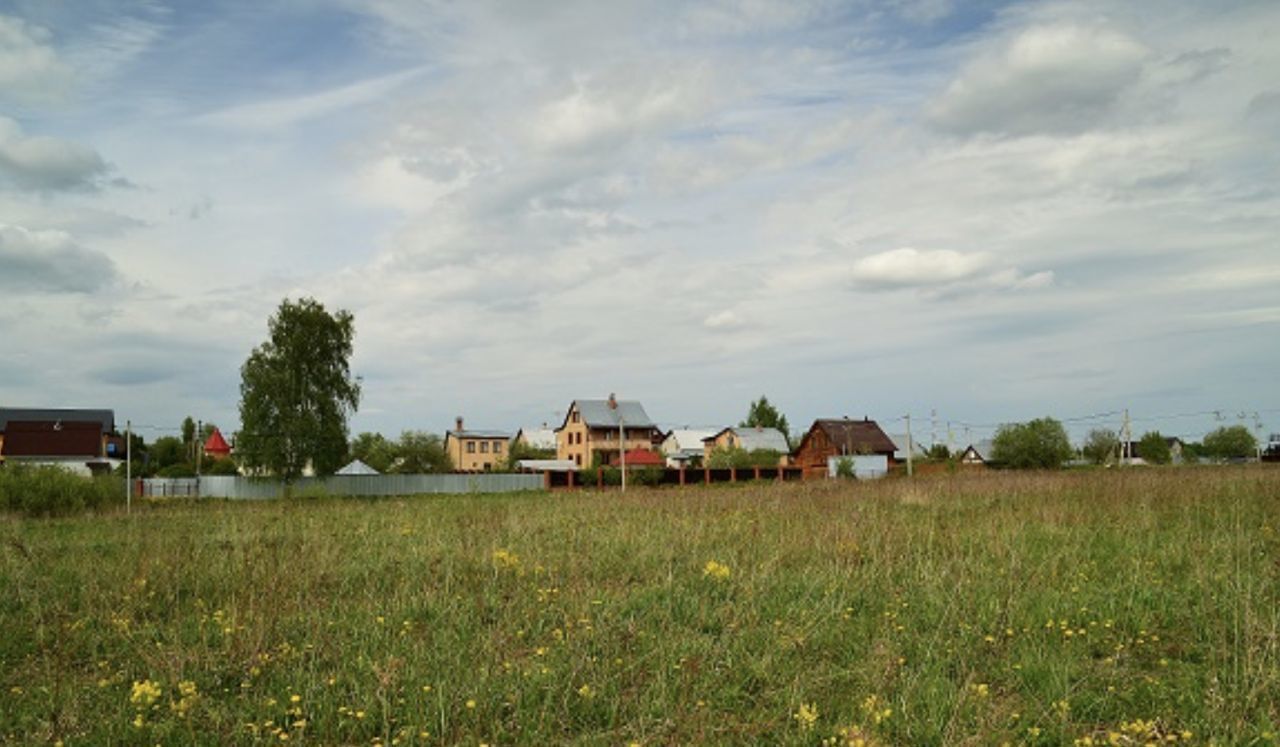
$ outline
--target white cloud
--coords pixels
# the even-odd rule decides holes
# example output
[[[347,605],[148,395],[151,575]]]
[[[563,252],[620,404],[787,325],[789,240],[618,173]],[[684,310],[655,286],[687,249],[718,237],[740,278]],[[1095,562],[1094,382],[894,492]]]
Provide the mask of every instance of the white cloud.
[[[1106,124],[1107,116],[1125,91],[1139,81],[1149,50],[1135,39],[1115,29],[1068,24],[1034,26],[1020,31],[999,50],[985,53],[968,64],[929,109],[931,120],[945,130],[966,134],[981,132],[1018,135],[1033,133],[1074,133]]]
[[[929,286],[948,284],[970,278],[989,265],[990,257],[982,253],[963,253],[951,250],[920,251],[913,248],[900,248],[865,257],[853,263],[850,276],[855,283],[863,286],[889,288]]]
[[[195,118],[196,123],[237,129],[271,131],[334,114],[342,110],[379,101],[394,94],[396,90],[420,77],[427,71],[424,67],[414,68],[360,81],[320,92],[286,96],[268,100],[236,105],[216,111],[206,113]]]
[[[107,164],[94,149],[55,137],[27,135],[16,121],[0,115],[0,179],[22,189],[47,190],[85,189],[98,187],[109,170]]]
[[[731,330],[744,326],[744,321],[734,310],[723,310],[707,316],[703,321],[703,326],[712,330]]]
[[[118,280],[114,264],[102,253],[89,250],[75,244],[67,234],[57,231],[32,231],[23,227],[0,223],[0,289],[13,294],[31,294],[72,292],[83,293],[103,289]]]
[[[0,15],[0,98],[8,97],[22,102],[55,100],[64,94],[72,79],[72,70],[59,56],[50,43],[51,35],[46,29],[26,23],[23,19]]]
[[[994,256],[984,252],[965,253],[952,250],[919,250],[912,248],[900,248],[861,258],[853,263],[848,275],[856,287],[872,290],[913,289],[923,291],[935,298],[948,297],[981,290],[1029,290],[1043,288],[1053,284],[1054,274],[1048,270],[1026,275],[1015,267],[996,268]]]

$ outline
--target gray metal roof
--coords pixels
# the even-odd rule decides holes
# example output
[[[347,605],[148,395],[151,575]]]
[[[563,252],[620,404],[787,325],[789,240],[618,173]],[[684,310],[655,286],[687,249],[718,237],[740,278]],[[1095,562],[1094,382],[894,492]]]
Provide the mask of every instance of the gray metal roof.
[[[9,421],[24,422],[97,422],[101,424],[104,432],[114,431],[114,411],[109,409],[12,408],[0,408],[0,432],[6,430]]]
[[[738,427],[727,429],[737,437],[740,446],[744,451],[766,450],[775,451],[786,454],[790,452],[790,447],[784,434],[779,429],[773,428]],[[717,433],[712,438],[721,435]]]
[[[610,408],[608,399],[598,400],[575,400],[574,404],[578,407],[582,419],[589,427],[619,427],[619,415],[628,427],[655,427],[641,404],[637,401],[618,400],[616,409]]]
[[[493,430],[465,430],[461,431],[451,430],[446,434],[455,438],[472,438],[501,439],[510,440],[513,436],[508,432]]]
[[[356,459],[351,462],[336,472],[337,475],[377,475],[382,474],[359,459]]]
[[[536,449],[555,449],[557,445],[555,433],[551,428],[530,428],[522,429],[517,433],[516,438],[521,439],[529,446]]]
[[[724,430],[722,429],[685,429],[672,429],[667,435],[666,439],[672,442],[669,448],[683,452],[686,451],[700,455],[704,452],[703,442],[706,438],[713,437]]]

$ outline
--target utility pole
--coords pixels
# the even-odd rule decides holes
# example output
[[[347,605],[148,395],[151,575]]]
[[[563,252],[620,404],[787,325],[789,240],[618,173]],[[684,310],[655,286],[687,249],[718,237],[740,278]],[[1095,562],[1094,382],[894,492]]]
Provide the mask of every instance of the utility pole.
[[[1123,422],[1121,430],[1121,466],[1126,465],[1133,455],[1132,450],[1131,427],[1129,412],[1128,408],[1125,408]]]
[[[131,469],[131,420],[126,420],[126,510],[127,514],[131,513],[132,482]]]
[[[203,450],[201,441],[203,428],[202,424],[202,420],[198,420],[193,446],[195,447],[196,485],[195,497],[198,499],[200,495],[201,467],[201,459]]]
[[[913,477],[913,447],[911,429],[911,417],[909,413],[905,417],[906,424],[907,456],[907,473],[908,477]]]
[[[937,421],[937,413],[936,408],[931,408],[931,438],[930,447],[931,449],[938,444]]]

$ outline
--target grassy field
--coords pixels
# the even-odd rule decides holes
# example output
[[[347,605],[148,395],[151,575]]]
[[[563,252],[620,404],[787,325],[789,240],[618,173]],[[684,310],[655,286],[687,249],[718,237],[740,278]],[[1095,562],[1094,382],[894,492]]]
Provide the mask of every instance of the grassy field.
[[[0,737],[12,743],[115,744],[797,744],[1276,744],[1280,728],[1280,469],[1234,467],[1049,474],[979,474],[865,484],[808,484],[598,493],[149,506],[132,513],[49,520],[0,519]]]

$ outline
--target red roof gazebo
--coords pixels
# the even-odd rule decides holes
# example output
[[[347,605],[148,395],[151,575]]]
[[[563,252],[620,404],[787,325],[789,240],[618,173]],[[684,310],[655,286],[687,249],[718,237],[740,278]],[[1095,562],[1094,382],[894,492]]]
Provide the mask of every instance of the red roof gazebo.
[[[222,459],[230,456],[231,452],[231,448],[221,434],[216,426],[204,444],[203,449],[205,455],[214,459]]]

